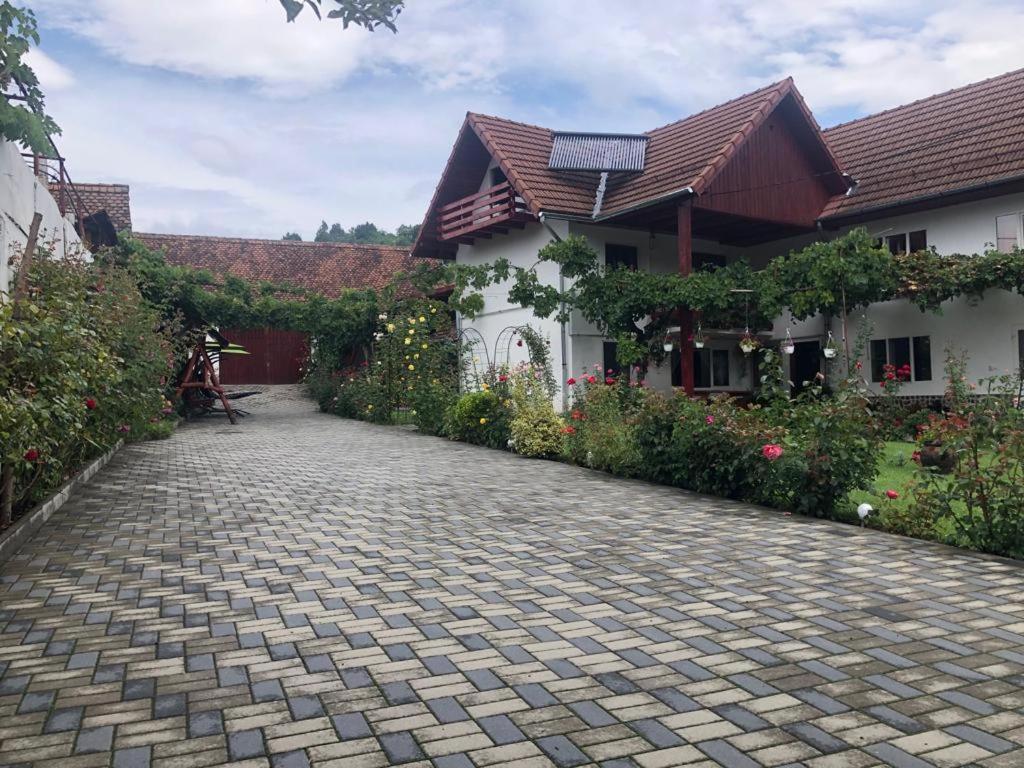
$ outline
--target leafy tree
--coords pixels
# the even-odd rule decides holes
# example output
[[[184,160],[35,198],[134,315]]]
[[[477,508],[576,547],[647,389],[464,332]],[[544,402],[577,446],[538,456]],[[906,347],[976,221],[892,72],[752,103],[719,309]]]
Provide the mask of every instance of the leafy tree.
[[[0,137],[22,144],[40,154],[47,154],[52,151],[48,135],[59,134],[60,130],[55,122],[45,111],[44,97],[34,71],[22,60],[32,45],[39,45],[39,38],[35,16],[31,9],[18,7],[5,0],[0,5],[0,89],[3,97],[0,101]]]
[[[337,6],[326,13],[328,19],[340,19],[346,29],[350,24],[374,31],[377,27],[382,26],[397,33],[396,20],[404,5],[404,0],[330,0]],[[288,22],[293,22],[307,6],[318,19],[322,19],[323,0],[279,0],[285,11]]]
[[[302,241],[302,237],[298,233],[292,232],[287,232],[282,238],[282,240],[289,241]]]
[[[370,222],[354,225],[351,229],[347,229],[336,223],[328,226],[326,221],[322,221],[314,237],[314,242],[325,242],[386,245],[413,245],[421,225],[400,225],[394,233],[387,231]]]

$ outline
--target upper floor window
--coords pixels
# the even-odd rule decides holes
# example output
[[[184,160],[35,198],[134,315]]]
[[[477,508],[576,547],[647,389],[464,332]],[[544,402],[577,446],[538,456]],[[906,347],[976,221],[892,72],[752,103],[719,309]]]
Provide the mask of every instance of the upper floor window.
[[[638,249],[634,246],[607,243],[605,247],[605,263],[607,268],[620,267],[625,267],[636,270],[638,266]]]
[[[1018,214],[1009,214],[996,217],[996,246],[999,251],[1004,252],[1010,252],[1019,246],[1018,231],[1018,223],[1020,218]]]
[[[694,270],[713,271],[721,267],[725,267],[727,263],[726,256],[719,254],[715,254],[695,252],[692,256],[692,265]]]
[[[507,182],[507,176],[501,168],[496,166],[490,169],[490,184],[492,187]]]
[[[887,235],[884,240],[884,245],[893,255],[923,251],[927,249],[927,234],[925,229],[895,234]],[[880,237],[875,244],[881,247],[883,243]]]

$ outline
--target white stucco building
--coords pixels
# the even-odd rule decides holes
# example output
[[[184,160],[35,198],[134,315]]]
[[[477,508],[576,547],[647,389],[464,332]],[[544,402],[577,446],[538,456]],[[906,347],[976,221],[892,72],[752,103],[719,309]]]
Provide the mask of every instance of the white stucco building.
[[[701,270],[742,258],[758,268],[775,256],[861,225],[894,253],[932,248],[942,255],[1024,247],[1024,119],[1024,69],[822,131],[789,79],[642,135],[569,134],[483,115],[468,113],[429,209],[414,253],[478,264],[504,257],[522,268],[535,265],[538,250],[553,240],[579,233],[609,262],[657,272]],[[971,380],[1019,369],[1024,359],[1024,296],[995,289],[973,304],[964,297],[945,303],[941,313],[923,313],[904,299],[881,303],[850,314],[845,323],[852,337],[864,313],[873,331],[862,364],[877,389],[883,363],[912,367],[902,394],[935,398],[944,391],[943,364],[946,348],[965,352]],[[671,339],[674,363],[648,373],[649,384],[662,388],[681,386],[694,393],[751,392],[757,377],[752,358],[739,350],[740,329],[703,329],[704,348],[692,347],[693,319],[685,312]],[[556,372],[561,381],[595,364],[616,369],[615,347],[577,314],[566,324],[539,317],[509,301],[507,284],[487,288],[483,313],[461,321],[493,345],[502,328],[528,323],[550,337]],[[842,346],[843,318],[813,318],[800,323],[785,315],[759,334],[766,344],[792,337],[797,350],[786,359],[791,379],[799,384],[824,368],[822,351],[829,334]],[[537,276],[554,287],[563,280],[554,264],[542,264]]]
[[[34,214],[38,212],[43,215],[38,240],[40,245],[50,247],[55,254],[63,256],[84,251],[81,239],[76,231],[73,217],[62,215],[58,203],[54,198],[46,181],[38,177],[23,156],[20,147],[12,142],[0,142],[0,296],[7,295],[13,275],[13,267],[22,257]]]

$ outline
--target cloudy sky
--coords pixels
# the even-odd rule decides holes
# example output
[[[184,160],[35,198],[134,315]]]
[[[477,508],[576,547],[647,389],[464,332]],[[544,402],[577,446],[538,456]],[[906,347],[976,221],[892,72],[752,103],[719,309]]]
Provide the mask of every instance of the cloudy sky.
[[[1019,44],[1024,8],[1007,2],[852,0],[482,0],[408,0],[396,34],[349,29],[305,14],[289,25],[277,0],[26,0],[39,16],[43,45],[32,54],[53,114],[65,132],[59,140],[74,180],[130,183],[135,227],[141,231],[277,237],[291,229],[309,238],[321,219],[350,226],[368,219],[388,228],[420,220],[467,109],[561,129],[639,131],[661,125],[791,74],[823,127],[1024,66],[1024,49]]]

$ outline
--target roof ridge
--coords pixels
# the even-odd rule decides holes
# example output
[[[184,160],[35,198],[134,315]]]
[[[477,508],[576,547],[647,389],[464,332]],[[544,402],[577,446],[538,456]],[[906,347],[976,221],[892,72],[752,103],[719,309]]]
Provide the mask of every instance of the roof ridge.
[[[237,236],[203,235],[197,234],[153,233],[139,232],[132,232],[132,237],[147,238],[166,238],[229,242],[244,242],[277,244],[292,247],[301,247],[305,246],[359,248],[390,249],[407,252],[411,250],[411,246],[386,244],[333,242],[288,240],[281,238],[256,238]]]
[[[827,133],[833,130],[878,117],[927,102],[936,100],[970,89],[984,86],[998,80],[1016,75],[1024,74],[1024,68],[1019,68],[977,81],[958,86],[936,94],[932,94],[903,104],[894,106],[877,112],[848,120],[823,129],[823,133]]]
[[[505,123],[509,123],[520,126],[545,131],[554,132],[557,130],[551,128],[534,124],[479,112],[467,111],[467,117],[476,118],[482,118],[499,121]]]
[[[754,89],[748,92],[680,118],[667,123],[644,132],[644,135],[649,135],[653,133],[692,119],[721,108],[749,97],[762,91],[768,91],[772,89],[777,88],[787,81],[793,82],[792,76],[788,76],[780,80]]]

